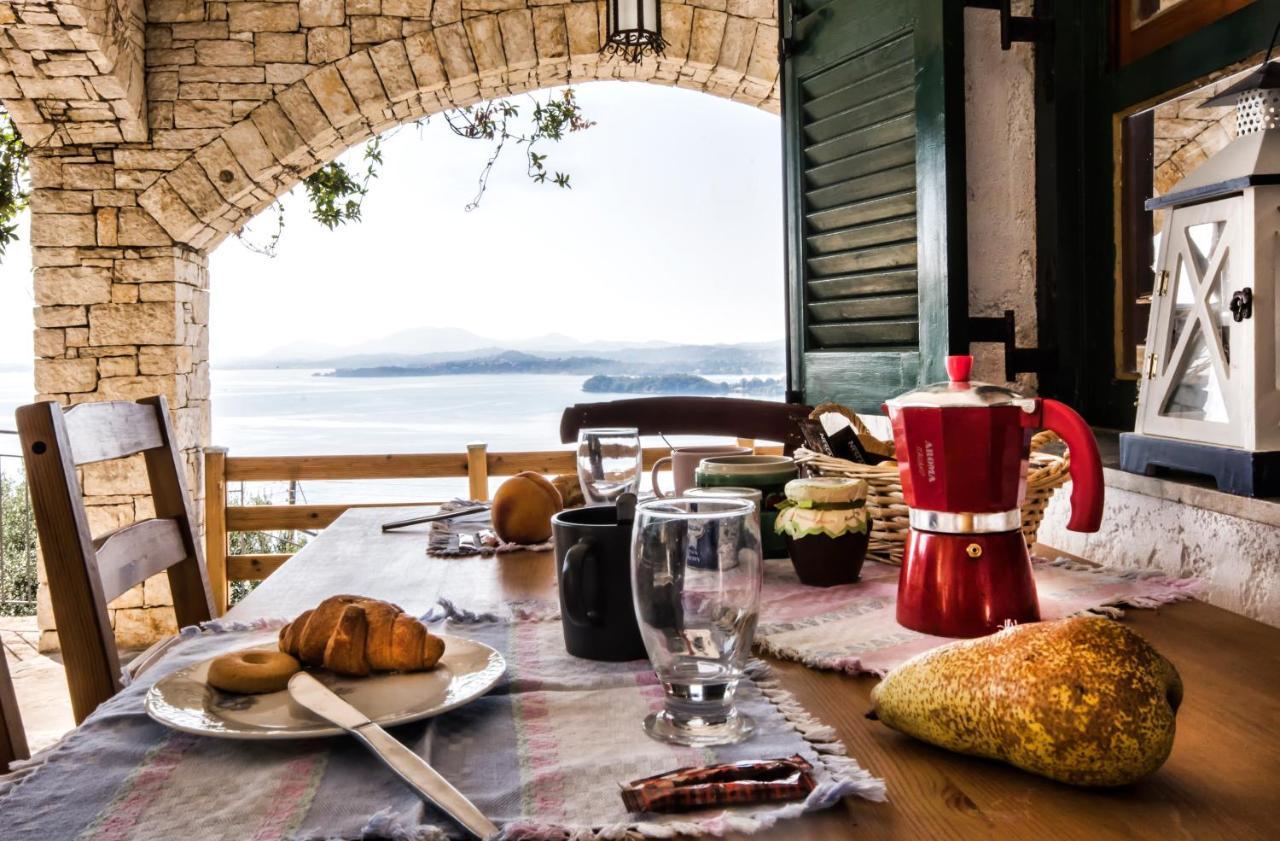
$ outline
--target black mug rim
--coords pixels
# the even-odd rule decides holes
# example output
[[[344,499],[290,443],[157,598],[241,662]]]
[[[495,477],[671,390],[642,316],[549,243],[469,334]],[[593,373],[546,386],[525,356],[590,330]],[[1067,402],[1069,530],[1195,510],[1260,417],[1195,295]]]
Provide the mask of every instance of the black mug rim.
[[[566,528],[611,529],[630,524],[620,523],[617,518],[617,504],[600,504],[567,509],[557,512],[552,518],[552,525]],[[589,516],[589,512],[595,512],[596,516],[588,521],[567,518],[567,515]],[[598,517],[607,512],[607,519],[603,520]]]

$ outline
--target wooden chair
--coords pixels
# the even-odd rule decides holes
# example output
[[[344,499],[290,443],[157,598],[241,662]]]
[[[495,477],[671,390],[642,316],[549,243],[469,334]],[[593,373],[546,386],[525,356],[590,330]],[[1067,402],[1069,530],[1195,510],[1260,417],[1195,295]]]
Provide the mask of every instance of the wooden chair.
[[[796,421],[806,418],[811,410],[810,406],[736,398],[689,396],[640,398],[573,405],[563,412],[560,429],[562,443],[573,443],[581,428],[621,426],[638,428],[641,435],[719,435],[781,442],[787,454],[804,443]]]
[[[0,647],[0,774],[6,773],[12,761],[29,758],[28,748],[14,690],[3,649]]]
[[[77,723],[121,688],[119,661],[106,604],[153,574],[167,571],[179,626],[208,621],[213,615],[209,584],[180,456],[174,442],[165,399],[161,395],[132,402],[85,403],[66,410],[51,401],[19,407],[16,416],[41,549],[49,582],[51,600],[74,712]],[[156,516],[95,539],[91,536],[76,468],[85,464],[127,457],[142,452]]]

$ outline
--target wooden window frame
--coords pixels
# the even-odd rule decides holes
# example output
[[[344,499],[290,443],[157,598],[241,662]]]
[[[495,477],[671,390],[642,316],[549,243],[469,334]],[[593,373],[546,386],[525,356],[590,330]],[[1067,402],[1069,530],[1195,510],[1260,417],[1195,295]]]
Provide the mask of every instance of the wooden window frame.
[[[1114,30],[1116,34],[1115,57],[1117,66],[1123,67],[1216,21],[1257,1],[1255,0],[1184,0],[1166,11],[1159,13],[1136,27],[1131,25],[1134,9],[1142,0],[1118,0],[1115,7],[1116,17]]]

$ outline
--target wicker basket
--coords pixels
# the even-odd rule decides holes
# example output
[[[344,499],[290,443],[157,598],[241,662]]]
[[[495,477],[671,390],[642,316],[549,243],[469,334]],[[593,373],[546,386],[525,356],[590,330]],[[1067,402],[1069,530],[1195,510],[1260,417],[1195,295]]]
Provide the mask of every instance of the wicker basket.
[[[865,480],[868,484],[867,504],[872,516],[871,537],[868,554],[877,560],[900,565],[909,527],[909,509],[904,500],[897,461],[866,465],[817,453],[801,448],[794,453],[797,461],[810,467],[822,475],[841,476]],[[1022,531],[1029,549],[1034,543],[1046,508],[1055,490],[1069,480],[1070,453],[1059,455],[1044,451],[1046,446],[1061,439],[1048,430],[1036,433],[1031,442],[1026,499],[1022,507]],[[892,455],[893,444],[875,438],[855,412],[837,404],[827,403],[815,408],[809,417],[816,419],[825,414],[838,413],[849,419],[863,444],[871,452]]]

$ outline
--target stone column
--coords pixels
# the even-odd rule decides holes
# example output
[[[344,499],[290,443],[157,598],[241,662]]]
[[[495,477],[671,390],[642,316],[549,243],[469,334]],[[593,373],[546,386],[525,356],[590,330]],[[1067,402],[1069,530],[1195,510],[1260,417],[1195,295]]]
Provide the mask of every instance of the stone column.
[[[65,405],[164,394],[169,402],[175,434],[185,454],[191,493],[199,503],[203,490],[200,450],[210,437],[208,351],[208,274],[205,254],[174,242],[137,203],[137,194],[173,165],[171,153],[66,148],[35,154],[32,159],[32,234],[35,303],[35,385],[38,400],[55,400]],[[80,473],[91,529],[96,536],[152,515],[141,458],[85,466]],[[161,574],[114,600],[110,611],[119,644],[125,648],[142,646],[175,629],[166,577]],[[56,648],[56,636],[42,571],[38,605],[42,650]]]

